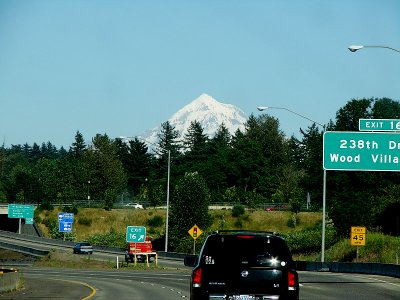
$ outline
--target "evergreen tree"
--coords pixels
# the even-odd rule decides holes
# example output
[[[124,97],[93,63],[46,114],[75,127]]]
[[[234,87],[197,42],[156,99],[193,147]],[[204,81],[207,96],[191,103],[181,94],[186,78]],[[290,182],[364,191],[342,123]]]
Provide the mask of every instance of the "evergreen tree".
[[[359,121],[360,118],[371,118],[370,110],[373,103],[373,99],[362,99],[358,100],[356,99],[352,99],[343,107],[339,109],[339,110],[336,114],[336,118],[335,131],[358,131]]]
[[[128,190],[134,194],[134,195],[138,195],[140,190],[146,184],[146,179],[150,179],[150,173],[152,166],[152,155],[147,151],[149,150],[145,142],[136,138],[126,143],[120,139],[116,139],[116,144],[118,148],[118,155],[122,163],[124,168],[127,175],[128,185]]]
[[[78,130],[75,136],[75,140],[72,144],[69,150],[70,155],[74,158],[78,159],[81,158],[86,150],[86,146],[83,136]]]
[[[167,121],[161,124],[161,130],[159,134],[157,135],[158,137],[158,143],[156,151],[159,156],[164,158],[168,156],[167,155],[168,151],[170,151],[172,157],[176,157],[179,155],[181,147],[180,144],[179,137],[179,133],[175,128],[175,127],[171,125],[169,121]]]
[[[179,248],[186,245],[180,241],[187,239],[187,232],[192,226],[197,225],[204,230],[208,228],[211,224],[211,219],[208,210],[210,198],[209,192],[204,179],[196,172],[192,173],[188,173],[178,181],[172,196],[171,207],[171,227],[170,242],[172,247],[172,251],[183,252],[187,252],[191,249],[183,248],[185,249]]]
[[[233,181],[230,186],[237,185],[235,186],[240,187],[245,191],[250,191],[256,188],[263,196],[270,197],[274,194],[279,184],[279,180],[278,175],[282,172],[282,168],[290,162],[289,150],[288,143],[283,133],[279,128],[279,124],[278,120],[270,116],[264,114],[257,117],[251,115],[245,125],[245,134],[240,133],[234,136],[232,143],[233,148],[229,155],[231,156],[227,163],[232,169],[232,175],[240,180],[236,185]]]
[[[111,206],[110,198],[121,192],[126,185],[126,178],[121,161],[119,159],[115,143],[105,134],[103,135],[98,134],[92,139],[93,146],[86,151],[83,158],[84,168],[89,171],[90,187],[91,194],[94,199],[108,200],[106,206],[110,210]],[[116,198],[113,199],[115,202]]]
[[[180,151],[181,147],[179,139],[179,132],[167,121],[162,123],[160,132],[158,135],[158,143],[156,148],[157,160],[157,167],[158,171],[156,177],[165,179],[165,185],[167,185],[166,181],[168,169],[168,165],[170,165],[170,172],[173,168],[175,175],[178,175],[176,171],[181,155]],[[171,176],[171,180],[173,181],[176,176]],[[173,182],[169,185],[173,187]]]
[[[216,153],[219,151],[228,149],[230,145],[232,137],[224,123],[222,123],[218,128],[214,136],[209,143],[210,152],[212,153]]]
[[[323,168],[322,164],[323,144],[323,132],[319,130],[316,124],[313,124],[305,131],[301,129],[300,131],[303,136],[302,140],[292,139],[297,141],[297,156],[294,160],[296,166],[305,172],[305,176],[301,179],[301,185],[305,192],[311,194],[311,203],[316,204],[320,207],[322,206],[323,189]]]
[[[187,151],[189,151],[192,156],[197,156],[203,154],[204,154],[207,142],[208,142],[208,136],[205,134],[203,129],[201,125],[198,121],[192,121],[189,127],[187,132],[184,137],[184,144]]]
[[[31,161],[35,162],[42,157],[42,154],[39,145],[36,143],[35,142],[30,150],[28,156]]]
[[[207,157],[203,162],[203,169],[199,170],[200,174],[204,177],[209,187],[212,187],[211,192],[213,201],[219,201],[222,199],[224,191],[228,188],[227,179],[228,169],[228,154],[231,150],[230,145],[232,138],[226,126],[222,123],[217,130],[217,131],[213,138],[208,142]]]

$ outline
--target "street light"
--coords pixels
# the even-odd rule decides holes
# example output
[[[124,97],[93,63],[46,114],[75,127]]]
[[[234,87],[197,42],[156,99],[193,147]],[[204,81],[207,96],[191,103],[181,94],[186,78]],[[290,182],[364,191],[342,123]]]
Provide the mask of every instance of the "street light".
[[[326,171],[327,170],[323,169],[323,202],[322,223],[322,231],[321,252],[321,260],[322,264],[324,262],[325,244],[325,234],[326,220],[325,222],[326,214]],[[325,132],[325,126],[320,123],[313,120],[303,115],[291,110],[284,107],[283,107],[260,106],[256,108],[260,111],[262,111],[268,109],[282,109],[290,112],[294,114],[310,121],[322,127]]]
[[[88,180],[87,191],[87,195],[89,206],[90,208],[90,180]]]
[[[168,154],[167,173],[167,186],[166,213],[166,223],[165,242],[165,252],[168,252],[168,240],[169,220],[169,212],[170,184],[170,150],[168,150]],[[128,139],[136,139],[141,140],[154,146],[158,146],[155,144],[140,137],[121,137],[123,140],[123,138]]]
[[[320,126],[324,128],[324,125],[309,118],[303,115],[289,109],[284,107],[280,107],[264,106],[260,106],[256,108],[260,111],[263,111],[269,109],[280,109],[288,111],[301,117],[319,125]]]
[[[357,45],[352,45],[347,48],[352,52],[355,52],[361,49],[366,48],[383,48],[392,50],[400,53],[400,50],[391,47],[385,46],[381,46],[377,45],[373,46]]]

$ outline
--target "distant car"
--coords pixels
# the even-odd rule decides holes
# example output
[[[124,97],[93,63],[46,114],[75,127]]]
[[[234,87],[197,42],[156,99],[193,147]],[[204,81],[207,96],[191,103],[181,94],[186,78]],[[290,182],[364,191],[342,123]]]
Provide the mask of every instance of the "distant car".
[[[125,205],[125,207],[129,207],[137,209],[143,209],[143,205],[142,205],[138,203],[129,203]]]
[[[272,207],[269,207],[265,208],[265,211],[278,211],[289,210],[290,208],[290,206],[286,204],[282,204],[280,205],[276,205]]]
[[[93,253],[93,249],[92,245],[88,242],[78,242],[80,243],[76,243],[73,248],[73,253],[76,254],[91,254]]]

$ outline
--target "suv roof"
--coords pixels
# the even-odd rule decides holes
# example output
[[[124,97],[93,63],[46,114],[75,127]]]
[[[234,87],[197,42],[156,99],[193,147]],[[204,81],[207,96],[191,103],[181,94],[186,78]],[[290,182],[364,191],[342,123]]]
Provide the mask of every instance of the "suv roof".
[[[283,238],[272,232],[250,231],[218,231],[208,236],[202,250],[202,255],[212,256],[219,259],[214,263],[223,264],[237,264],[251,266],[265,266],[267,262],[270,262],[272,258],[288,263],[292,263],[292,258],[286,242]]]

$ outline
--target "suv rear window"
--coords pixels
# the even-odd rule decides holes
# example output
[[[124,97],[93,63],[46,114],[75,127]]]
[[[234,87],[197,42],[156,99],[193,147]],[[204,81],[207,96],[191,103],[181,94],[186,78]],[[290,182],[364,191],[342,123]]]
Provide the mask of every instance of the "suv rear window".
[[[224,267],[235,265],[245,265],[248,267],[264,267],[273,266],[276,261],[282,261],[291,262],[291,256],[288,248],[283,239],[275,236],[267,236],[239,234],[237,235],[214,235],[209,237],[202,252],[201,263],[207,265],[212,265]]]

